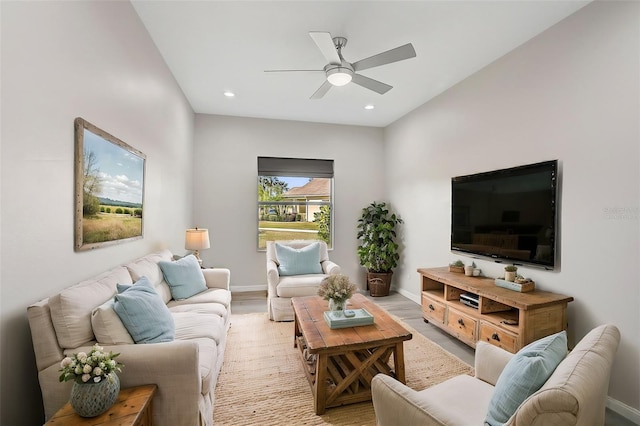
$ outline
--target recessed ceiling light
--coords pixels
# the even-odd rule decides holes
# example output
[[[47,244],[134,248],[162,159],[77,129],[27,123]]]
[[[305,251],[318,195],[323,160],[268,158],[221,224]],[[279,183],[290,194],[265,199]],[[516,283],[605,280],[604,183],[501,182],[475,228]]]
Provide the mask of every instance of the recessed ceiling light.
[[[364,108],[367,110],[372,110],[376,107],[374,105],[370,104],[366,105]]]
[[[224,92],[224,96],[225,96],[230,98],[235,96],[235,93],[234,93],[230,91],[226,91]]]

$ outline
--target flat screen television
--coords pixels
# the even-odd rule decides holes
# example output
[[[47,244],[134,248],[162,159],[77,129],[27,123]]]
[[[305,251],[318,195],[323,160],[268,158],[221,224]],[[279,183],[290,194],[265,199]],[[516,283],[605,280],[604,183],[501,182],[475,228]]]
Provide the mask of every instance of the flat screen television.
[[[557,160],[553,160],[529,165],[451,178],[452,193],[451,250],[469,255],[490,258],[497,262],[536,266],[552,270],[556,265],[557,213]]]

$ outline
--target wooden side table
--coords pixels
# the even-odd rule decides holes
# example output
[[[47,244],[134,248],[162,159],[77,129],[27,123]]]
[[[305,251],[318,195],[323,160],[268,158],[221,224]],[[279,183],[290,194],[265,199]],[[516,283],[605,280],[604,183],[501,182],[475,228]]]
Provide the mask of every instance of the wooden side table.
[[[76,413],[68,402],[44,425],[92,426],[94,425],[149,426],[153,425],[152,405],[153,397],[158,387],[154,384],[121,389],[117,400],[113,406],[104,413],[96,417],[86,418],[80,416]]]

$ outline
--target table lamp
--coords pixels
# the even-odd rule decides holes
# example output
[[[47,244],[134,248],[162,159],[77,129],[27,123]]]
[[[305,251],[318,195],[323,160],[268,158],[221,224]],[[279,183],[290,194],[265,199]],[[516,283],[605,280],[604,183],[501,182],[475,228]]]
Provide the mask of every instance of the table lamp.
[[[202,265],[202,260],[199,256],[199,250],[206,249],[210,248],[210,243],[209,238],[208,229],[201,229],[197,228],[191,229],[187,229],[185,239],[185,248],[188,250],[194,250],[194,255],[198,261],[201,267]]]

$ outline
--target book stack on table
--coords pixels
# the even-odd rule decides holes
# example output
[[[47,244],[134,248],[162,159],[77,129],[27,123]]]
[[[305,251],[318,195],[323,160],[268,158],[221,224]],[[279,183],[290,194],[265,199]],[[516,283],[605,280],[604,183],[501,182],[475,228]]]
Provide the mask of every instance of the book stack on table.
[[[324,318],[331,329],[345,328],[359,326],[374,324],[374,317],[369,312],[362,308],[360,309],[355,309],[343,311],[324,311]],[[355,314],[349,317],[345,316],[345,312],[352,312]]]

